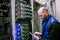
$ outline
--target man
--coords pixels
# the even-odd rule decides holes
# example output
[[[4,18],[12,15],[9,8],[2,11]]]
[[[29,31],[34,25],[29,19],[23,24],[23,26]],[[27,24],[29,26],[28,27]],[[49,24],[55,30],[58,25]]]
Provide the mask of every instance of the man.
[[[52,22],[58,23],[58,22],[53,16],[49,14],[48,9],[45,7],[41,7],[38,11],[38,15],[42,20],[42,40],[50,39],[49,38],[49,31],[48,33],[50,26],[50,24],[54,23]],[[38,34],[37,32],[36,34]]]

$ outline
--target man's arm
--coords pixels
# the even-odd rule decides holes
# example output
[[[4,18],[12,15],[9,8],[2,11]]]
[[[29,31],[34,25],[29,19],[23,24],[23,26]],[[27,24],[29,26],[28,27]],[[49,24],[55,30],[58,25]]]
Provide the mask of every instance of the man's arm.
[[[60,38],[60,23],[53,23],[50,25],[49,32],[49,36],[50,40],[56,40],[60,39],[59,36]]]

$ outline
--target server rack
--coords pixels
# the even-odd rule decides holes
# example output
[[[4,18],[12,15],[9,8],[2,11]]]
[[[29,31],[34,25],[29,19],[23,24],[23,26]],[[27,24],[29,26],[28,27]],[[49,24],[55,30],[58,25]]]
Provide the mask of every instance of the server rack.
[[[10,39],[11,35],[10,37],[11,33],[10,35],[11,29],[10,31],[11,27],[10,21],[11,23],[10,16],[10,0],[0,0],[0,40],[10,40],[11,38]]]
[[[16,20],[18,21],[15,21],[22,25],[22,28],[23,30],[21,34],[22,36],[22,40],[32,40],[32,37],[29,32],[32,32],[32,26],[31,22],[32,16],[32,10],[31,6],[30,1],[26,0],[16,0]]]

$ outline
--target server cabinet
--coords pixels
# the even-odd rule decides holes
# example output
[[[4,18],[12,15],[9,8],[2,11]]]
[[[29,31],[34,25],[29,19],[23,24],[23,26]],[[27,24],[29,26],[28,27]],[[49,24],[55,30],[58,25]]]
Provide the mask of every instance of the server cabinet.
[[[31,20],[32,18],[32,10],[31,6],[30,1],[28,3],[28,0],[16,0],[16,21],[17,19],[16,23],[17,21],[20,25],[21,24],[23,31],[21,32],[22,38],[22,40],[32,40],[32,37],[29,32],[32,32]]]
[[[10,21],[10,1],[8,0],[0,0],[0,40],[10,40],[10,26],[11,28]]]

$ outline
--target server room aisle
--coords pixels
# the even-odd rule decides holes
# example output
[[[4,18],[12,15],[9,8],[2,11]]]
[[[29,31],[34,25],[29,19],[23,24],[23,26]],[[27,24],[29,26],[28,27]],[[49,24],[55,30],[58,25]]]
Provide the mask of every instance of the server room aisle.
[[[11,0],[0,0],[0,40],[14,40],[15,37],[15,40],[32,40],[32,38],[29,32],[32,32],[32,26],[31,22],[32,16],[32,8],[30,2],[31,1],[25,0],[15,0],[15,22],[14,20],[15,24],[15,28],[14,32],[15,30],[14,34],[13,31],[14,27],[13,29],[12,22],[12,16],[13,18],[12,13],[12,9],[13,9],[11,4]],[[15,34],[14,36],[12,35]],[[13,1],[13,3],[14,3],[14,2]]]

